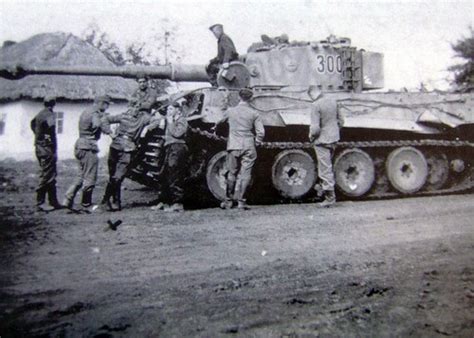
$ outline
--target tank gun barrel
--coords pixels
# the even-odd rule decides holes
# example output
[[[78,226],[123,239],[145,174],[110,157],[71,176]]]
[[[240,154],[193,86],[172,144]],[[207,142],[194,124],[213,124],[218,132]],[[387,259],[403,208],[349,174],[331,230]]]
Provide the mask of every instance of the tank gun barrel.
[[[30,75],[67,75],[100,76],[112,76],[128,78],[135,78],[140,74],[146,74],[149,78],[156,79],[168,79],[173,81],[200,82],[208,82],[209,79],[204,65],[193,65],[175,64],[177,65],[167,64],[169,65],[149,66],[134,66],[112,67],[69,66],[48,66],[26,67],[19,65],[10,66],[0,65],[0,77],[12,80],[17,80]]]

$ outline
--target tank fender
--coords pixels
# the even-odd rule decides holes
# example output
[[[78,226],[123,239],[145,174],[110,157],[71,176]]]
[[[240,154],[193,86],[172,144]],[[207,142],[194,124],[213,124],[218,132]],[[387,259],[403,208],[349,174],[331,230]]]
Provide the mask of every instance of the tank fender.
[[[417,123],[421,124],[430,125],[440,126],[454,128],[466,122],[463,118],[449,114],[448,113],[436,110],[430,110],[426,109],[419,115],[417,119]]]

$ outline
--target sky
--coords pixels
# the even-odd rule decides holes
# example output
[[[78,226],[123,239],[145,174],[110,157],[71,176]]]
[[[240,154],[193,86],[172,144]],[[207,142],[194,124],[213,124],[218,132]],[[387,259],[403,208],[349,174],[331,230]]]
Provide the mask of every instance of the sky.
[[[417,88],[422,81],[428,88],[447,89],[447,67],[457,62],[450,45],[469,33],[469,26],[474,26],[474,0],[440,1],[390,1],[386,0],[358,1],[273,0],[249,1],[237,0],[177,1],[124,1],[118,0],[94,1],[50,0],[22,1],[0,0],[0,42],[7,40],[21,41],[37,33],[64,31],[80,36],[91,23],[95,23],[115,41],[124,44],[137,40],[153,42],[152,37],[163,33],[168,29],[172,29],[175,36],[172,47],[182,53],[182,63],[203,64],[216,55],[216,41],[208,27],[214,23],[222,23],[226,32],[233,40],[239,53],[244,54],[251,43],[259,41],[262,33],[273,37],[287,32],[291,40],[319,41],[331,34],[351,38],[353,45],[366,50],[384,53],[386,89]]]

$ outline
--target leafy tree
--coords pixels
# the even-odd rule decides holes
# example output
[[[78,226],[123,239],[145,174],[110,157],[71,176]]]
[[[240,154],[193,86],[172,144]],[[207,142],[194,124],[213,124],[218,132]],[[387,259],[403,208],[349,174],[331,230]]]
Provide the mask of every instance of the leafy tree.
[[[474,29],[469,26],[470,36],[461,38],[455,43],[451,45],[454,51],[457,58],[461,58],[463,60],[461,63],[448,67],[449,71],[453,72],[454,76],[454,84],[460,89],[472,89],[474,86]]]

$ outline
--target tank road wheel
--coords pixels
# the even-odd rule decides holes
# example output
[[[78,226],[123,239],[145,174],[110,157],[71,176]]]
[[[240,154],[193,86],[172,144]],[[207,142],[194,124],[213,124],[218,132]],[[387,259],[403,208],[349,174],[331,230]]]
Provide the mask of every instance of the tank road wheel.
[[[226,161],[227,151],[221,151],[214,155],[209,162],[207,166],[206,177],[207,186],[209,190],[215,198],[219,200],[224,201],[226,197],[226,178],[227,174]]]
[[[414,193],[421,189],[427,180],[428,174],[428,166],[424,155],[418,150],[412,147],[403,147],[393,150],[388,157],[386,163],[386,169],[389,181],[394,188],[400,192],[406,194]]]
[[[375,167],[372,158],[365,152],[359,149],[346,149],[338,155],[335,161],[334,169],[337,188],[342,191],[345,195],[353,197],[358,197],[363,195],[371,189],[375,178]]]
[[[279,153],[276,157],[272,167],[272,181],[273,185],[277,190],[281,196],[296,199],[302,197],[311,190],[315,183],[316,177],[315,169],[315,164],[311,156],[307,153],[301,150],[286,150]]]
[[[427,154],[428,173],[429,172],[425,188],[428,191],[434,191],[438,190],[442,188],[446,182],[449,176],[449,162],[447,158],[446,154],[442,153],[436,154],[438,153],[431,152]]]

